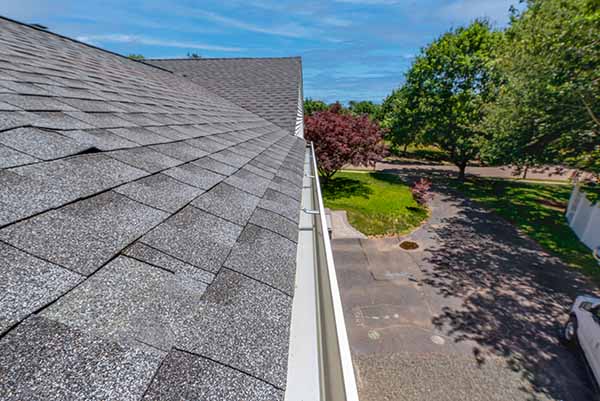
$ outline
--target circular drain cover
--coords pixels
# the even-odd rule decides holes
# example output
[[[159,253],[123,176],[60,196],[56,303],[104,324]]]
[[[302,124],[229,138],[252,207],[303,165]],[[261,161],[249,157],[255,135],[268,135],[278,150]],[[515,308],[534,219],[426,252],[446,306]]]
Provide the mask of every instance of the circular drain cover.
[[[414,250],[419,248],[419,247],[418,243],[408,240],[404,240],[406,241],[403,241],[399,244],[400,248],[404,249],[405,250]]]
[[[430,337],[431,341],[435,344],[439,345],[443,345],[445,344],[445,340],[440,336],[436,335],[434,335]]]

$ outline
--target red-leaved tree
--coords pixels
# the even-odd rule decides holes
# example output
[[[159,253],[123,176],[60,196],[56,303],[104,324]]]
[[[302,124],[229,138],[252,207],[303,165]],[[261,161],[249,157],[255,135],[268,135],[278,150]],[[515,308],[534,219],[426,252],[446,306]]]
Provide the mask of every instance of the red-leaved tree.
[[[305,118],[305,139],[314,143],[320,174],[326,182],[340,169],[345,165],[350,164],[357,166],[372,166],[385,155],[385,147],[383,141],[383,132],[378,123],[370,119],[367,115],[358,116],[341,112],[341,105],[335,103],[329,110],[318,112]]]

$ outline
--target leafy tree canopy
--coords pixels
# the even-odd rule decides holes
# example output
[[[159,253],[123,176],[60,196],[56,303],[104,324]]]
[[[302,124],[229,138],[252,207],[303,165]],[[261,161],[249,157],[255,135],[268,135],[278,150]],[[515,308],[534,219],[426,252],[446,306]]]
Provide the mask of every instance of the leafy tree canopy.
[[[324,102],[320,100],[314,100],[310,98],[308,98],[304,100],[304,115],[306,116],[310,116],[317,112],[322,111],[324,111],[328,109],[328,105]]]
[[[495,66],[504,79],[499,87],[497,100],[486,106],[486,117],[481,127],[494,136],[483,149],[483,155],[487,160],[497,163],[513,163],[525,165],[552,162],[566,163],[586,169],[600,171],[600,2],[596,0],[529,0],[527,9],[520,15],[514,13],[499,51]]]
[[[418,111],[417,96],[411,95],[409,86],[404,86],[396,90],[386,98],[381,107],[380,114],[381,124],[383,128],[387,130],[386,138],[390,141],[393,147],[403,147],[405,153],[409,144],[417,142],[419,136],[418,133],[419,127],[417,123]]]
[[[467,163],[478,156],[484,136],[479,126],[483,117],[482,105],[494,99],[497,77],[490,65],[494,57],[494,51],[501,37],[501,33],[492,30],[486,21],[476,21],[467,27],[461,27],[446,33],[422,50],[415,60],[406,77],[406,83],[397,96],[397,107],[400,112],[395,121],[390,122],[401,133],[409,130],[418,135],[418,142],[435,145],[446,152],[449,160],[459,167],[460,179],[464,178],[464,174]],[[407,121],[402,119],[408,115]]]
[[[127,57],[134,60],[143,60],[146,58],[141,54],[129,54]]]
[[[374,103],[371,101],[349,101],[348,108],[350,112],[356,115],[360,115],[367,114],[370,118],[375,120],[379,120],[381,105]]]
[[[343,113],[340,103],[336,103],[326,110],[305,117],[305,139],[313,142],[318,160],[319,172],[326,181],[345,165],[350,164],[358,166],[372,166],[384,156],[385,150],[383,142],[383,132],[377,122],[373,121],[366,115],[356,116],[350,113]]]

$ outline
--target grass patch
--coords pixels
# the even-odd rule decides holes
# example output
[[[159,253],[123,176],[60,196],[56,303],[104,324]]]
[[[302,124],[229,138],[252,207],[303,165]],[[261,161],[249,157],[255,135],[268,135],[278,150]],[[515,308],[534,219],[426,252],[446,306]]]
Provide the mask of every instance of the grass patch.
[[[600,203],[600,186],[596,184],[597,185],[592,185],[584,186],[581,188],[582,192],[585,192],[586,194],[587,199],[593,204],[598,203]]]
[[[571,186],[519,182],[504,180],[497,180],[478,178],[461,183],[455,180],[449,180],[446,184],[461,192],[469,198],[492,210],[514,224],[552,254],[557,256],[568,265],[581,270],[600,285],[600,269],[591,252],[577,237],[568,225],[565,216],[565,212],[571,191]]]
[[[397,175],[374,172],[365,173],[339,172],[326,184],[322,188],[325,206],[334,210],[346,210],[350,224],[358,230],[367,235],[380,235],[403,234],[418,226],[428,215],[428,211],[416,203],[408,185],[404,184]]]

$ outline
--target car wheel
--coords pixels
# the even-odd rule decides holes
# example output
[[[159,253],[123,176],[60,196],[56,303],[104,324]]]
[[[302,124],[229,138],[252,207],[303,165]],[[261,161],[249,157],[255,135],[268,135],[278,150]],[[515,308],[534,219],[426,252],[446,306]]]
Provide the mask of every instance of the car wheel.
[[[568,321],[565,325],[562,331],[562,338],[563,342],[567,345],[573,345],[577,344],[577,319],[573,316],[571,316]]]

